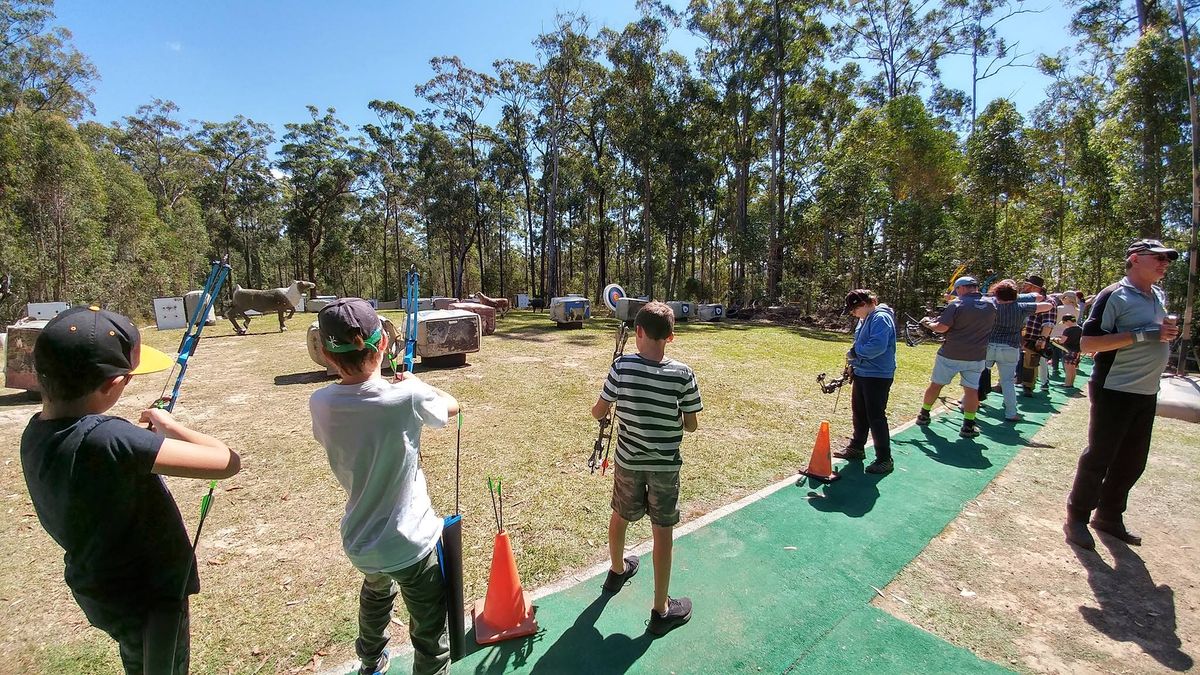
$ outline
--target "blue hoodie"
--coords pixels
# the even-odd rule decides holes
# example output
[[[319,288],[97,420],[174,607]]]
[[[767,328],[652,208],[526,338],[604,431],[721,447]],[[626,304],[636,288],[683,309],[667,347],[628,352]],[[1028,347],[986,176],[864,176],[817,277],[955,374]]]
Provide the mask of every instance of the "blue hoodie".
[[[893,310],[885,304],[880,304],[864,319],[859,322],[855,330],[854,342],[849,361],[854,370],[854,375],[860,377],[893,378],[896,370],[896,352],[897,336]]]

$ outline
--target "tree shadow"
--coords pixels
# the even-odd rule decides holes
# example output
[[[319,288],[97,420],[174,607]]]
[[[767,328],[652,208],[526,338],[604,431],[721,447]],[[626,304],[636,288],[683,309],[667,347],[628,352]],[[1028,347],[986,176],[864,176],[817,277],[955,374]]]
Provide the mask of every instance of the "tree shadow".
[[[614,596],[603,591],[579,616],[575,621],[548,649],[533,665],[531,673],[623,673],[628,671],[648,649],[655,637],[645,631],[635,638],[625,634],[603,635],[595,625],[607,604]]]
[[[279,335],[286,332],[294,332],[292,331],[280,331],[277,329],[274,330],[242,333],[209,334],[203,334],[200,340],[207,340],[231,338],[238,338],[265,335]]]
[[[279,386],[305,384],[322,383],[337,378],[337,375],[329,375],[323,368],[322,370],[282,375],[278,375],[274,377],[274,385]]]
[[[810,490],[808,500],[814,509],[824,512],[840,512],[851,518],[863,517],[872,510],[880,495],[878,484],[886,476],[879,474],[865,474],[863,460],[854,460],[843,466],[839,472],[839,479],[834,482],[826,484],[823,493]]]
[[[1147,654],[1166,667],[1179,672],[1190,670],[1194,664],[1193,658],[1181,650],[1182,643],[1177,633],[1176,612],[1173,589],[1166,584],[1156,585],[1140,556],[1124,543],[1103,533],[1098,533],[1100,540],[1113,556],[1115,564],[1111,567],[1096,553],[1070,547],[1087,571],[1089,582],[1100,608],[1080,606],[1079,611],[1083,618],[1096,629],[1115,641],[1135,643]]]
[[[949,466],[971,469],[985,469],[992,466],[990,460],[982,454],[983,444],[968,438],[958,438],[948,439],[938,435],[928,426],[920,427],[924,439],[909,439],[900,442],[914,446],[933,460]],[[994,427],[990,427],[983,432],[987,433]]]
[[[20,391],[0,396],[0,407],[31,406],[39,405],[41,401],[41,393],[33,391]]]

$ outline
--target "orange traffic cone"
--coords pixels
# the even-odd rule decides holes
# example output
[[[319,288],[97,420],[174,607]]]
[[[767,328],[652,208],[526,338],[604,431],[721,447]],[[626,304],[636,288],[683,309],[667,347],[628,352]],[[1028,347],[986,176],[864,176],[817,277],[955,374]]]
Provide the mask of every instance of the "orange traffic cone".
[[[830,445],[830,422],[822,421],[820,425],[813,451],[807,468],[800,471],[800,474],[821,482],[831,482],[838,479],[839,475],[832,469],[832,453]]]
[[[476,602],[473,608],[473,619],[477,644],[488,644],[535,633],[538,629],[534,608],[522,588],[507,530],[496,535],[487,594],[485,598]]]

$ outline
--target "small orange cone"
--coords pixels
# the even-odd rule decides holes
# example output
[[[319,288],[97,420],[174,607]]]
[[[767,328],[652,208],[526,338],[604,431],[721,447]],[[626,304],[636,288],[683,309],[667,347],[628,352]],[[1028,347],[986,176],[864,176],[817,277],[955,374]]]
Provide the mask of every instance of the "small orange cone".
[[[832,453],[830,443],[830,423],[822,420],[809,463],[806,469],[801,470],[800,474],[821,482],[831,482],[838,479],[839,475],[832,469]]]
[[[487,644],[534,634],[538,629],[534,608],[522,588],[507,530],[496,535],[487,594],[485,598],[476,602],[473,608],[473,620],[477,644]]]

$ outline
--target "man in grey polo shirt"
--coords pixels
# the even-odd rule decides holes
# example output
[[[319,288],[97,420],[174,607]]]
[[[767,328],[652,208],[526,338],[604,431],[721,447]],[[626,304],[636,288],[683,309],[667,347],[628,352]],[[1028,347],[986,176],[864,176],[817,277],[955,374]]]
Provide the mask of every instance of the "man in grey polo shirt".
[[[1080,459],[1068,502],[1064,532],[1068,541],[1084,549],[1095,549],[1095,542],[1087,526],[1090,517],[1092,526],[1131,545],[1140,545],[1142,539],[1126,527],[1123,520],[1129,493],[1146,466],[1155,414],[1160,377],[1168,361],[1169,342],[1177,336],[1180,328],[1167,318],[1165,293],[1156,283],[1162,279],[1171,261],[1178,259],[1178,252],[1157,240],[1143,239],[1135,241],[1127,248],[1126,277],[1099,292],[1084,327],[1080,345],[1082,352],[1096,352],[1095,366],[1089,386],[1091,403],[1088,443]]]
[[[931,421],[930,412],[943,387],[958,374],[964,390],[963,405],[964,420],[959,435],[967,438],[980,435],[975,420],[979,402],[979,380],[985,364],[988,342],[996,316],[996,304],[981,296],[978,283],[974,277],[965,276],[955,280],[954,289],[957,299],[950,302],[936,321],[922,319],[922,323],[935,332],[946,334],[946,339],[936,355],[930,383],[925,393],[922,407],[916,420],[918,425],[928,425]]]

